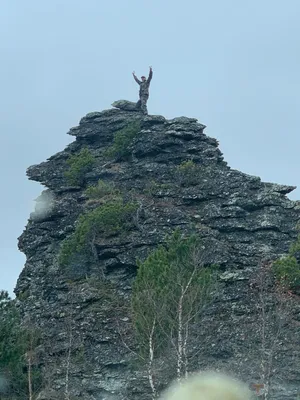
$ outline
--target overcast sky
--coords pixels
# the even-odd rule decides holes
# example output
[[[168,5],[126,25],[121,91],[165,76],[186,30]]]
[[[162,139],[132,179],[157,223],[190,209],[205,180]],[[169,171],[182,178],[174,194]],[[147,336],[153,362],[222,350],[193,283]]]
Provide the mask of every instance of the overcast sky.
[[[25,173],[27,167],[41,162],[62,149],[73,139],[66,134],[69,128],[76,125],[85,113],[107,109],[117,99],[137,100],[138,88],[131,75],[134,69],[138,75],[147,74],[149,65],[153,66],[154,74],[148,106],[149,114],[161,114],[168,118],[183,116],[195,117],[207,126],[206,133],[220,141],[220,148],[231,167],[260,177],[265,181],[300,186],[299,168],[300,82],[300,4],[299,0],[155,0],[1,0],[0,19],[0,44],[1,48],[0,77],[1,194],[0,199],[1,226],[0,239],[0,289],[7,289],[11,294],[26,259],[17,249],[17,238],[22,232],[42,186],[27,180]],[[300,199],[300,189],[289,195],[293,199]]]

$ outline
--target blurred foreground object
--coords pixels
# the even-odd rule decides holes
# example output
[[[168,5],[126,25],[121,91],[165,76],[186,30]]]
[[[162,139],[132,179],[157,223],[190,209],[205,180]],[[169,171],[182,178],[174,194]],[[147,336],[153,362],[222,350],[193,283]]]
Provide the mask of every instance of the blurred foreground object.
[[[161,396],[161,400],[250,400],[252,396],[251,392],[246,385],[228,376],[212,372],[206,372],[204,373],[200,373],[192,376],[183,382],[174,384]]]

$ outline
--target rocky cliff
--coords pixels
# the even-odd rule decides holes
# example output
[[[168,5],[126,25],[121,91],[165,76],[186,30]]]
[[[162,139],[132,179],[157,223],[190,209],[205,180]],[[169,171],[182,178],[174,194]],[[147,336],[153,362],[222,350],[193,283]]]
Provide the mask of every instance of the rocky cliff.
[[[120,103],[118,108],[88,114],[67,133],[75,137],[75,141],[43,163],[29,167],[27,174],[29,179],[39,182],[46,187],[37,201],[36,211],[31,214],[25,230],[19,239],[19,249],[26,254],[27,261],[15,289],[24,323],[37,327],[41,332],[41,343],[35,351],[45,380],[38,399],[56,399],[65,398],[66,387],[73,397],[88,400],[151,398],[146,370],[137,358],[130,311],[131,286],[136,273],[136,258],[142,259],[178,227],[185,233],[197,232],[209,253],[209,261],[220,266],[220,287],[216,299],[207,309],[196,328],[197,334],[193,349],[195,356],[191,362],[191,369],[211,368],[230,371],[252,385],[260,384],[262,363],[267,362],[272,382],[272,399],[296,399],[300,384],[299,334],[300,314],[299,299],[295,294],[289,302],[289,319],[276,326],[280,309],[272,282],[265,281],[263,292],[258,283],[261,265],[285,253],[297,236],[296,225],[300,217],[300,205],[285,196],[295,188],[289,186],[262,182],[259,178],[231,169],[224,160],[216,140],[203,133],[205,127],[192,118],[181,117],[170,120],[158,115],[144,116],[135,111],[125,110]],[[86,195],[87,188],[100,180],[110,184],[123,195],[123,201],[133,201],[138,204],[133,222],[125,233],[93,237],[92,255],[79,254],[66,266],[62,267],[58,260],[61,245],[74,231],[79,216],[96,205]],[[82,149],[88,149],[94,160],[93,167],[87,171],[79,182],[70,184],[66,174],[70,166],[70,157],[79,154]],[[117,133],[134,122],[139,122],[139,131],[132,138],[126,149],[126,158],[116,152],[114,156],[106,157]],[[175,375],[162,360],[155,378],[160,390]],[[268,337],[261,338],[261,308],[262,291],[268,315],[265,320]],[[262,346],[265,354],[272,356],[266,361],[262,358]]]

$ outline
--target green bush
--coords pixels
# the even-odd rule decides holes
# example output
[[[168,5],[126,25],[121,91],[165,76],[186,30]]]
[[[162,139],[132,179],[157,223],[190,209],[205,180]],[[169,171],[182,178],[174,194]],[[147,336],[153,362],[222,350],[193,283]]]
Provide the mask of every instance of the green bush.
[[[300,234],[295,242],[290,246],[289,251],[287,255],[275,261],[272,266],[273,272],[277,280],[286,288],[299,291],[300,289],[300,265],[296,258],[300,253]]]
[[[151,180],[153,181],[147,182],[146,186],[143,190],[143,193],[154,196],[155,195],[159,192],[162,191],[167,191],[172,189],[172,185],[168,183],[161,183],[155,181],[155,180]]]
[[[181,163],[176,169],[176,175],[178,180],[182,187],[183,186],[190,186],[195,185],[198,183],[199,179],[199,170],[200,170],[199,166],[192,161],[193,160],[189,160]]]
[[[273,271],[277,279],[283,286],[293,290],[300,288],[300,266],[295,257],[291,255],[288,255],[281,259],[277,260],[273,263]]]
[[[195,170],[197,167],[193,160],[187,160],[189,161],[184,161],[177,167],[178,171],[185,173],[188,173]]]
[[[67,162],[68,166],[69,164],[69,169],[65,172],[65,176],[70,184],[75,185],[82,185],[84,181],[85,174],[90,171],[93,167],[95,163],[95,158],[86,147],[77,154],[70,156]]]
[[[130,229],[133,216],[137,208],[137,204],[131,203],[123,204],[122,201],[114,201],[116,202],[106,203],[80,216],[77,223],[74,233],[67,239],[63,241],[59,257],[59,262],[62,266],[68,264],[71,256],[80,253],[85,250],[92,241],[100,235],[107,237]]]
[[[119,131],[114,134],[113,144],[105,151],[104,155],[109,158],[115,158],[119,160],[126,160],[130,156],[131,152],[129,148],[134,138],[136,137],[140,130],[140,121],[134,121],[126,127]]]
[[[290,246],[289,253],[290,255],[294,255],[294,256],[298,253],[300,253],[300,235],[299,235],[295,243],[294,243]]]
[[[89,199],[90,200],[103,200],[103,202],[112,201],[120,201],[121,199],[121,191],[115,188],[111,185],[101,180],[99,180],[96,186],[91,186],[86,189],[85,193]]]

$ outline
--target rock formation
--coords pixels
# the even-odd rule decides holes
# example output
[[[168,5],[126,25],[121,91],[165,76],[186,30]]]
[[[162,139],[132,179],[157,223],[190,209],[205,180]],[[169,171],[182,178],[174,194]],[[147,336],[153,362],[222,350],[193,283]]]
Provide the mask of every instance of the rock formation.
[[[121,110],[128,111],[136,111],[140,112],[140,109],[137,108],[137,104],[134,102],[133,102],[126,100],[120,100],[119,101],[115,101],[113,104],[112,102],[112,106]]]
[[[42,335],[41,344],[36,350],[45,379],[39,399],[63,399],[66,386],[73,397],[86,400],[151,398],[146,369],[137,360],[130,310],[131,286],[136,273],[136,258],[142,259],[178,227],[185,233],[195,232],[201,236],[205,248],[209,250],[210,262],[220,265],[221,286],[217,297],[206,311],[197,328],[199,334],[194,346],[195,356],[191,362],[192,370],[210,368],[228,371],[252,385],[260,382],[261,354],[259,292],[256,284],[261,263],[274,259],[286,252],[297,236],[296,225],[300,217],[300,204],[285,197],[295,187],[263,182],[258,178],[230,168],[224,160],[216,140],[203,133],[205,127],[193,118],[181,117],[168,120],[158,115],[143,116],[121,101],[113,104],[118,108],[88,114],[69,132],[76,140],[43,163],[27,168],[28,179],[39,182],[46,187],[39,199],[36,211],[32,213],[25,230],[19,239],[19,249],[26,254],[27,261],[15,289],[24,322],[40,328]],[[68,267],[62,267],[58,261],[61,244],[74,231],[78,218],[92,203],[87,202],[86,189],[89,185],[96,185],[99,180],[112,184],[123,193],[126,199],[133,199],[138,205],[134,225],[125,234],[95,237],[93,243],[93,258],[84,255],[74,258]],[[292,300],[291,317],[272,360],[272,399],[295,399],[300,387],[300,357],[299,341],[300,309],[299,300],[297,296]],[[94,167],[85,173],[83,181],[77,184],[66,179],[70,156],[78,154],[84,148],[88,149],[95,159]],[[139,132],[128,145],[126,157],[106,157],[107,150],[112,144],[116,133],[125,128],[132,122],[140,122]],[[265,300],[271,316],[267,323],[271,333],[277,308],[273,286],[268,284]],[[160,390],[174,377],[163,362],[156,377]]]

